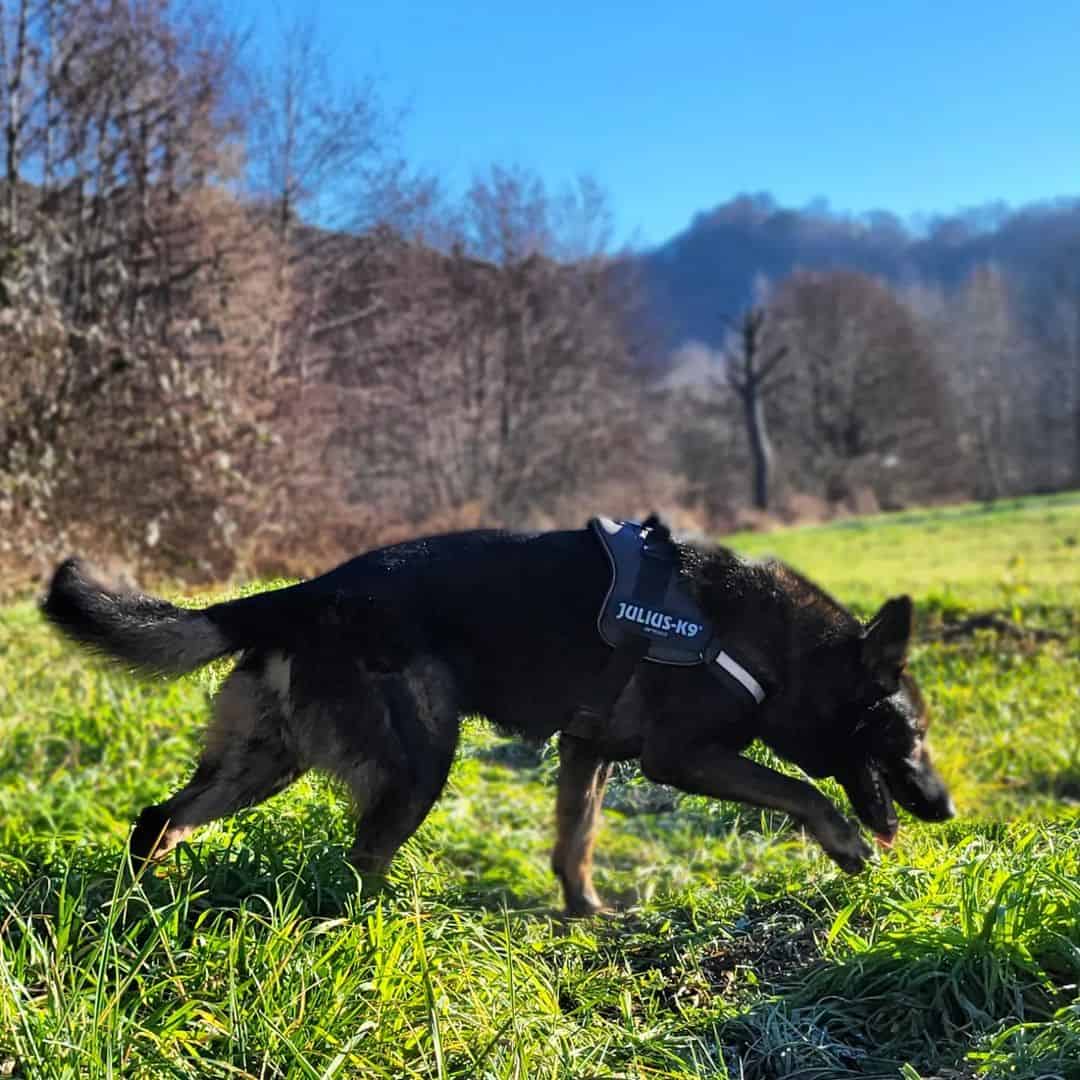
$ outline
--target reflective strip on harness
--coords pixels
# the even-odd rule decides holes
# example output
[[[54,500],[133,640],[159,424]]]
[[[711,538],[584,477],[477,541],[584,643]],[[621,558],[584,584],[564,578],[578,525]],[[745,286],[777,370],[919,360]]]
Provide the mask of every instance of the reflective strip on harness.
[[[762,703],[766,697],[765,692],[760,684],[746,669],[727,653],[721,650],[715,658],[714,662],[728,673],[750,693],[758,704]]]

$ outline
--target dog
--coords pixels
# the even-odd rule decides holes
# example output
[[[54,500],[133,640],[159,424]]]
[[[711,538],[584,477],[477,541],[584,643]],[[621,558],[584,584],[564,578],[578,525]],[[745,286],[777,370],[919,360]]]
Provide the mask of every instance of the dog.
[[[313,580],[197,609],[106,586],[75,558],[59,564],[41,606],[45,617],[68,637],[143,674],[174,677],[234,653],[238,660],[219,691],[195,774],[178,793],[141,811],[129,840],[134,865],[160,858],[197,827],[269,798],[313,767],[343,779],[359,810],[351,861],[362,874],[383,877],[396,851],[418,828],[442,791],[454,756],[462,716],[480,713],[504,731],[540,741],[559,733],[560,764],[556,800],[557,835],[552,861],[569,915],[587,915],[603,909],[590,870],[603,793],[614,762],[636,759],[645,777],[687,792],[784,811],[805,829],[844,871],[858,872],[873,853],[859,831],[816,787],[741,756],[755,738],[813,778],[833,777],[842,785],[860,822],[889,845],[898,829],[894,802],[925,821],[943,821],[955,813],[947,787],[932,762],[927,741],[928,710],[905,664],[912,628],[912,603],[906,595],[888,600],[866,627],[830,596],[782,562],[745,560],[724,547],[677,543],[654,516],[640,532],[665,543],[675,588],[704,618],[723,648],[712,665],[656,663],[632,653],[607,708],[594,706],[617,652],[598,633],[597,617],[612,589],[612,568],[593,529],[527,533],[481,530],[422,538],[365,553]],[[647,608],[623,602],[619,608],[640,622],[658,621]]]

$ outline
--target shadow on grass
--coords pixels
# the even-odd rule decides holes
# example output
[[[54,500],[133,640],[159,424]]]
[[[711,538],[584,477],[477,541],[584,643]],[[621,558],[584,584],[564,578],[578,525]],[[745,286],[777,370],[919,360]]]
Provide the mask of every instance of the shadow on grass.
[[[490,744],[469,749],[468,756],[484,763],[498,765],[518,770],[534,770],[540,767],[548,753],[544,744],[532,743],[516,738],[494,742]]]
[[[244,846],[224,848],[183,844],[160,863],[135,873],[122,853],[92,854],[85,860],[75,857],[60,863],[52,859],[23,858],[17,872],[0,884],[0,935],[18,926],[34,925],[46,930],[46,923],[75,919],[79,922],[105,922],[119,905],[132,918],[142,918],[147,910],[166,911],[177,926],[192,929],[208,912],[235,913],[245,908],[265,916],[282,911],[298,917],[324,918],[344,914],[362,893],[357,878],[345,860],[345,845],[327,844],[296,859],[281,858]]]
[[[1055,772],[1036,773],[1028,778],[1023,786],[1032,793],[1050,797],[1065,804],[1073,806],[1080,806],[1080,767],[1071,767]]]
[[[421,851],[408,847],[401,852],[386,879],[360,877],[348,861],[349,844],[331,839],[297,846],[262,835],[260,830],[232,836],[227,846],[215,841],[183,843],[161,861],[134,874],[124,851],[98,848],[60,855],[50,849],[28,850],[6,867],[0,882],[0,937],[12,941],[29,932],[47,941],[82,933],[96,939],[111,919],[120,930],[145,922],[144,933],[150,933],[155,922],[167,920],[178,943],[187,943],[207,919],[219,927],[247,912],[270,922],[367,917],[377,898],[399,912],[412,909],[418,892],[424,908],[433,905],[500,914],[506,909],[524,915],[555,916],[552,897],[515,880],[512,860],[474,860],[466,880],[432,869]]]
[[[903,938],[892,937],[842,960],[822,959],[813,930],[803,925],[792,935],[771,915],[771,928],[750,919],[744,931],[721,943],[703,965],[719,995],[739,994],[738,971],[749,971],[755,992],[766,991],[770,996],[709,1030],[722,1044],[735,1074],[751,1080],[798,1077],[802,1080],[841,1080],[848,1077],[896,1077],[905,1063],[936,1077],[965,1078],[977,1075],[967,1055],[982,1048],[991,1036],[1014,1025],[1046,1023],[1073,998],[1075,972],[1056,971],[1021,949],[994,948],[976,938],[960,941],[953,932],[928,929]],[[1052,1047],[1045,1065],[1064,1064],[1068,1051],[1062,1046],[1060,1060]]]

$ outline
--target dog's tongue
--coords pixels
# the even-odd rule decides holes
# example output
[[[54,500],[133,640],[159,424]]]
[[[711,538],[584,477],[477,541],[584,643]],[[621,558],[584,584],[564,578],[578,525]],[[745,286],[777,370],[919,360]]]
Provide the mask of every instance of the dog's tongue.
[[[891,849],[899,827],[899,823],[893,803],[890,789],[884,777],[879,769],[872,766],[871,771],[874,786],[881,805],[883,819],[879,822],[886,827],[874,832],[877,842],[883,849]]]

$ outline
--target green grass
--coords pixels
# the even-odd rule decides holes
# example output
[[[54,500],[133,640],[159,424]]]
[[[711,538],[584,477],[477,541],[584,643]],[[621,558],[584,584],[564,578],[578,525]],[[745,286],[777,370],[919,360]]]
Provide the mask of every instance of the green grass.
[[[826,585],[845,602],[867,613],[881,601],[883,590],[903,590],[915,596],[927,612],[961,613],[965,610],[995,608],[1023,616],[1047,613],[1073,620],[1080,591],[1080,493],[1046,496],[852,519],[834,524],[768,534],[739,534],[724,541],[746,554],[775,553]]]
[[[1067,635],[1042,645],[981,634],[953,645],[920,644],[912,663],[934,707],[933,745],[962,813],[945,827],[905,822],[896,848],[859,877],[847,878],[778,816],[688,797],[645,784],[624,768],[612,788],[597,860],[597,885],[621,910],[613,917],[566,924],[556,916],[557,890],[547,867],[556,762],[551,753],[499,740],[478,722],[470,725],[444,798],[395,865],[388,892],[365,896],[343,860],[351,829],[345,800],[320,779],[305,779],[270,803],[200,833],[154,874],[134,882],[124,873],[123,848],[133,814],[186,779],[218,668],[175,684],[141,685],[93,666],[52,639],[29,604],[0,611],[0,1077],[610,1077],[1080,1077],[1080,666],[1076,612],[1080,597],[1080,498],[1059,498],[895,516],[735,540],[740,550],[776,551],[866,613],[890,593],[912,592],[924,627],[988,607]]]

